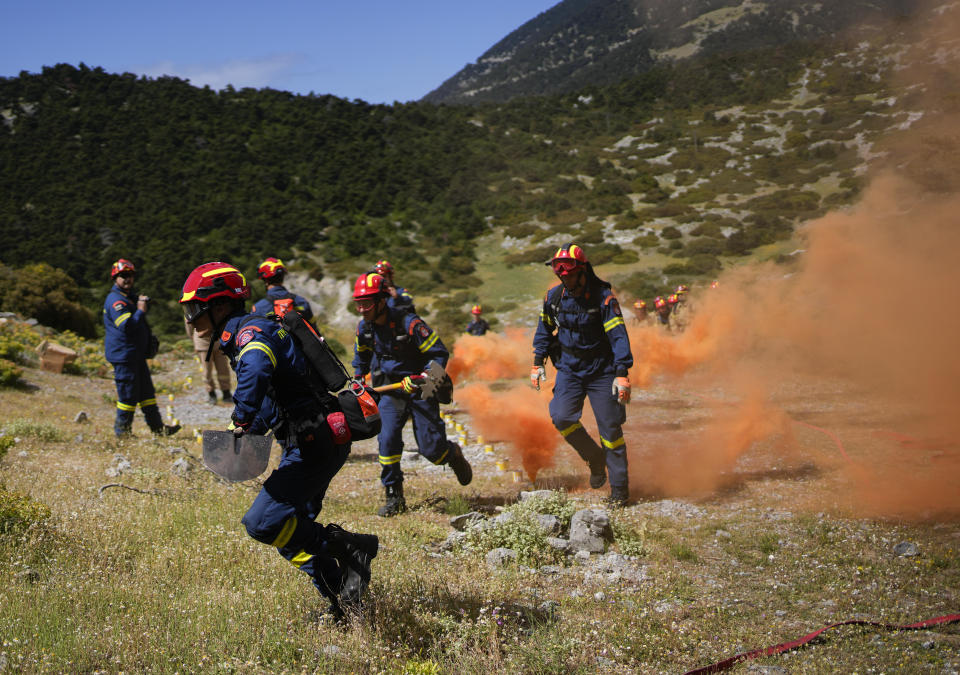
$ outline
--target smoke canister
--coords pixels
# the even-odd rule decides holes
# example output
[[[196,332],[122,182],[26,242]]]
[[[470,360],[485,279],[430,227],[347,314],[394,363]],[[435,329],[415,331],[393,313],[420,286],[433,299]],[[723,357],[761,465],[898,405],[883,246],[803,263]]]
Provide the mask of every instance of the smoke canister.
[[[483,436],[482,435],[478,435],[476,440],[477,444],[482,445],[484,444],[485,440]]]
[[[500,459],[496,461],[496,467],[498,471],[503,472],[508,470],[509,463],[509,459]]]

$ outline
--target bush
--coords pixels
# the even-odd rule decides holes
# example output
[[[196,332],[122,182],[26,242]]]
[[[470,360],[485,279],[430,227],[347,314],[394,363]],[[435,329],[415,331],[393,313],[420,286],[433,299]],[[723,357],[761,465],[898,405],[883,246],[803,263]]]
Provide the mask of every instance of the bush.
[[[51,514],[50,508],[41,502],[35,500],[25,494],[8,491],[5,485],[0,482],[0,534],[19,533],[36,524],[40,524],[49,518]]]
[[[94,313],[80,304],[80,290],[76,282],[63,271],[43,262],[16,269],[0,266],[0,309],[17,313],[23,316],[35,318],[41,324],[61,330],[72,330],[86,337],[95,337]]]
[[[7,422],[4,426],[4,431],[5,435],[24,437],[32,437],[42,441],[51,442],[61,442],[67,440],[67,434],[59,428],[44,422],[35,422],[32,420],[24,418],[18,418]]]
[[[15,363],[7,359],[0,358],[0,386],[9,386],[17,383],[22,375],[22,369],[18,367]]]
[[[679,229],[673,226],[665,226],[661,231],[660,236],[664,239],[669,240],[673,240],[678,239],[683,236]]]

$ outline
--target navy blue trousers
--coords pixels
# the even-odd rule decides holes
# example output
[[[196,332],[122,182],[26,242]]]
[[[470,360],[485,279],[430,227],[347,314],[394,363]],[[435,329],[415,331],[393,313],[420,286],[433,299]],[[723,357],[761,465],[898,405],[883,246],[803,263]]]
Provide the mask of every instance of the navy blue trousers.
[[[444,423],[439,414],[439,405],[436,399],[423,400],[404,394],[385,393],[379,401],[381,421],[381,431],[378,438],[379,444],[379,461],[381,465],[381,481],[384,486],[402,485],[403,475],[400,463],[403,449],[402,430],[408,418],[412,418],[413,429],[420,455],[435,464],[444,464],[447,460],[451,444],[447,439]]]
[[[137,363],[114,363],[114,376],[118,399],[115,426],[115,435],[120,436],[130,433],[136,409],[139,404],[148,426],[154,432],[160,432],[163,428],[162,418],[156,400],[154,388],[146,359]]]
[[[553,424],[582,457],[592,452],[572,443],[574,439],[586,437],[580,420],[585,398],[589,397],[600,434],[600,448],[604,455],[611,488],[628,488],[627,456],[622,427],[625,420],[625,409],[612,394],[613,373],[585,377],[576,375],[564,370],[558,370],[549,409]],[[597,445],[591,441],[592,448]]]
[[[293,439],[285,443],[280,463],[267,479],[242,521],[248,533],[253,539],[277,548],[280,555],[310,577],[320,593],[331,600],[335,599],[340,589],[342,573],[335,559],[325,552],[326,528],[315,521],[322,508],[322,502],[330,482],[343,465],[350,451],[350,444],[322,447],[301,452]]]

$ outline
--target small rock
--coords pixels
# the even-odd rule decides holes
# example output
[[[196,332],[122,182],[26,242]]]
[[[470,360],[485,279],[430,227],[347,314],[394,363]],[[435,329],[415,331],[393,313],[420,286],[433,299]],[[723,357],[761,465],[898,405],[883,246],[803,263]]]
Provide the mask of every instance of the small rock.
[[[490,522],[496,525],[500,525],[509,523],[514,520],[516,516],[513,512],[509,511],[504,511],[493,518]]]
[[[16,455],[20,458],[25,458],[29,456],[29,454],[26,450],[22,450]]]
[[[752,664],[746,671],[750,673],[757,673],[765,675],[788,675],[788,670],[780,666],[770,665],[766,665]]]
[[[88,423],[89,421],[88,414],[84,411],[80,410],[74,418],[74,422],[78,424]]]
[[[554,491],[550,490],[536,490],[532,491],[521,491],[519,495],[519,501],[524,501],[528,499],[535,499],[539,498],[546,499],[554,495]]]
[[[563,552],[569,552],[569,542],[567,539],[556,537],[546,537],[546,541],[547,545],[556,550]]]
[[[559,575],[562,571],[562,567],[555,565],[546,565],[539,568],[539,573],[543,575]]]
[[[581,591],[578,590],[574,590],[569,593],[569,597],[573,599],[577,599],[581,597],[583,595]]]
[[[120,472],[114,467],[110,467],[105,470],[105,475],[112,478],[119,476]]]
[[[439,545],[439,550],[445,552],[450,551],[457,547],[467,536],[465,532],[455,531],[448,534],[447,538]]]
[[[917,545],[912,542],[901,542],[896,545],[893,550],[896,555],[903,557],[913,557],[918,555],[919,551]]]
[[[516,552],[512,549],[501,547],[492,550],[488,552],[485,559],[489,567],[498,568],[502,567],[508,563],[516,561],[517,557]]]
[[[471,512],[453,517],[449,521],[451,526],[455,529],[462,532],[464,531],[474,523],[485,519],[483,514],[472,510]]]
[[[83,442],[84,440],[84,435],[82,434],[77,434],[74,439],[74,443],[79,444]]]
[[[590,561],[590,552],[582,550],[578,551],[574,554],[574,559],[576,563],[582,564]]]
[[[597,665],[603,667],[607,668],[611,668],[615,666],[616,662],[608,658],[601,656],[597,656],[596,661]]]
[[[715,537],[720,538],[724,538],[729,539],[733,536],[727,531],[722,529],[718,529],[715,533]]]
[[[327,645],[322,648],[322,653],[327,656],[338,656],[342,651],[340,647],[336,645]]]
[[[594,594],[594,599],[599,602],[605,601],[606,597],[606,596],[604,592],[600,591],[599,591]]]
[[[557,516],[550,514],[537,514],[536,519],[543,531],[549,535],[558,534],[561,530],[561,522]]]
[[[933,640],[930,640],[923,642],[921,646],[925,649],[934,649],[936,646],[936,642]]]
[[[191,465],[185,458],[181,457],[176,460],[172,465],[171,470],[175,475],[184,476],[188,474],[192,469]]]

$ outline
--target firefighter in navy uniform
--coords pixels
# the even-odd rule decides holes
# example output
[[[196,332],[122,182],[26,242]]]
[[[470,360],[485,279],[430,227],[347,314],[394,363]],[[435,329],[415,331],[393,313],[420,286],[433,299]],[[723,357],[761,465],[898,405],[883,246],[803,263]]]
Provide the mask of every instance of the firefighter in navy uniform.
[[[285,329],[275,319],[245,312],[244,301],[251,295],[245,278],[233,265],[213,261],[197,267],[187,278],[180,301],[186,318],[202,336],[220,335],[218,346],[229,357],[237,377],[230,428],[237,437],[247,433],[263,434],[272,428],[283,449],[278,467],[272,472],[242,520],[249,535],[256,540],[277,548],[280,555],[309,576],[321,595],[330,601],[329,616],[341,620],[345,608],[357,606],[370,578],[370,564],[379,547],[376,535],[349,533],[336,525],[316,523],[326,490],[350,452],[349,437],[337,441],[326,422],[326,410],[311,385],[308,367],[303,353]]]
[[[472,321],[467,325],[465,333],[476,336],[481,336],[486,334],[490,327],[488,322],[481,317],[482,311],[481,305],[477,304],[472,307],[471,312],[473,316]]]
[[[403,447],[402,429],[407,419],[412,417],[419,453],[434,464],[447,464],[452,468],[460,484],[467,485],[472,481],[472,470],[459,445],[447,439],[444,424],[439,415],[439,404],[435,396],[425,400],[419,397],[419,389],[414,379],[425,371],[432,360],[445,367],[450,355],[435,332],[417,315],[403,310],[390,308],[385,281],[379,274],[363,274],[356,280],[353,299],[362,318],[358,325],[352,364],[355,377],[360,380],[368,373],[374,358],[379,362],[386,383],[402,383],[402,388],[384,392],[379,403],[382,428],[378,438],[381,479],[386,495],[385,503],[378,511],[378,515],[385,517],[393,516],[406,510],[403,488],[403,473],[400,465]]]
[[[148,426],[155,435],[173,435],[180,429],[180,425],[164,425],[158,406],[147,360],[153,357],[152,346],[156,344],[146,317],[149,299],[146,295],[135,295],[133,291],[136,273],[133,263],[121,258],[112,265],[111,274],[114,284],[106,298],[103,310],[105,357],[114,367],[114,376],[118,399],[114,431],[119,438],[130,434],[136,407],[140,406]]]
[[[392,309],[398,309],[412,313],[416,313],[413,297],[405,288],[396,286],[394,279],[394,268],[387,260],[381,259],[374,266],[373,272],[383,277],[386,291],[389,295],[387,302],[388,307]]]
[[[583,250],[575,244],[569,243],[560,248],[548,263],[562,283],[547,292],[534,338],[534,364],[531,371],[531,383],[539,390],[541,381],[545,379],[544,363],[548,354],[553,354],[557,373],[549,408],[552,421],[561,434],[590,468],[590,486],[595,489],[603,486],[609,474],[610,502],[614,505],[625,505],[629,497],[626,449],[622,429],[630,393],[628,370],[633,364],[629,340],[619,304],[608,283],[597,278]],[[598,425],[602,445],[597,445],[580,422],[585,397],[589,397]]]
[[[266,297],[259,300],[254,304],[252,312],[258,314],[274,317],[281,319],[288,311],[295,310],[306,320],[310,321],[313,317],[312,309],[308,301],[302,297],[289,292],[283,285],[286,269],[282,261],[276,258],[269,257],[258,266],[258,277],[266,283]]]

